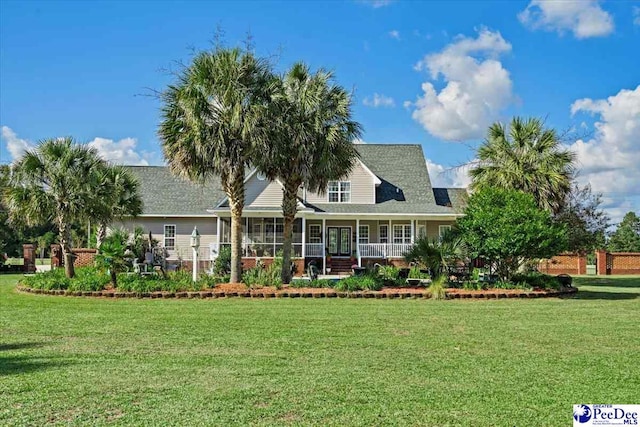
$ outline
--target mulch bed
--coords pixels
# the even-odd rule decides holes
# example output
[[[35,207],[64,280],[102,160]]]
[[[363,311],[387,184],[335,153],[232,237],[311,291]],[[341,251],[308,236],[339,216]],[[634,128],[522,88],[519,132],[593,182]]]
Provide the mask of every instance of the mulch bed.
[[[100,291],[80,291],[32,289],[19,285],[16,289],[21,292],[37,294],[72,296],[112,298],[157,298],[161,299],[180,298],[219,298],[234,297],[257,298],[372,298],[380,299],[407,298],[430,298],[429,292],[424,288],[384,288],[380,291],[340,292],[330,288],[295,288],[286,286],[279,290],[273,287],[265,287],[258,289],[250,289],[242,283],[231,283],[227,284],[219,284],[215,288],[201,291],[179,292],[123,292],[112,289]],[[446,288],[447,299],[480,299],[556,297],[577,292],[578,288],[566,288],[559,290],[532,290],[534,291],[496,289],[484,290],[466,290],[455,288]]]

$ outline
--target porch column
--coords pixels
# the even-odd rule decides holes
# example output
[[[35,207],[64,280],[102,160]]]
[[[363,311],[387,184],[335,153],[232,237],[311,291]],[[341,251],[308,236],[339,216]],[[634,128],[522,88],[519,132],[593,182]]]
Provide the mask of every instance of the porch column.
[[[302,233],[301,237],[302,245],[301,254],[302,252],[302,258],[304,259],[306,255],[306,238],[305,240],[306,232],[306,218],[303,216],[301,220],[302,222]]]
[[[243,256],[249,256],[249,255],[247,251],[247,247],[249,232],[249,228],[248,223],[249,225],[248,217],[246,217],[245,220],[245,231],[243,234]]]
[[[322,250],[323,268],[322,270],[325,275],[326,273],[326,220],[324,217],[322,220],[322,233],[321,231],[322,237]]]
[[[360,268],[361,264],[361,259],[359,243],[359,236],[360,238],[359,231],[360,220],[359,219],[360,218],[356,219],[356,249],[357,263]]]
[[[217,228],[217,235],[216,252],[216,256],[218,256],[220,251],[221,235],[221,217],[218,216],[217,219],[216,230]]]
[[[415,240],[415,228],[416,230],[415,224],[415,220],[411,220],[411,244],[414,244]]]

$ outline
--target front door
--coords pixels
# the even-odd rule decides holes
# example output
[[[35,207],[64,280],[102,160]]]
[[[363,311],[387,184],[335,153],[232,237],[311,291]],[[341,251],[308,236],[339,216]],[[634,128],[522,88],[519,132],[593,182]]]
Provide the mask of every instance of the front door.
[[[328,247],[329,255],[334,256],[351,256],[351,227],[328,227]]]

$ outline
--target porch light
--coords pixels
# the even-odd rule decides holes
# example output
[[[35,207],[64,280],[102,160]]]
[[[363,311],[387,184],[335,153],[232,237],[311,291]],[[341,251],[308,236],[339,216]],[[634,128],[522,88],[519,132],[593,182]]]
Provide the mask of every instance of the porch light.
[[[197,282],[198,268],[198,250],[200,246],[200,235],[195,225],[190,238],[190,244],[192,248],[193,256],[192,267],[193,265],[193,271],[192,278],[193,282]]]

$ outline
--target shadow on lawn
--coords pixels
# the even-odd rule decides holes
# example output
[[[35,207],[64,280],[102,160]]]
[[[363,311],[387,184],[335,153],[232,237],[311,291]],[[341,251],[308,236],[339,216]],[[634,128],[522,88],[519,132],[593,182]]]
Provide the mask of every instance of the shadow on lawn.
[[[22,343],[0,344],[0,352],[4,351],[24,349],[38,347],[42,346],[46,343],[42,342],[22,342]]]
[[[69,362],[49,359],[36,356],[0,356],[0,377],[4,376],[20,374],[49,369],[69,365]]]
[[[36,342],[25,342],[21,343],[0,344],[0,377],[3,376],[19,374],[65,366],[70,363],[66,361],[57,360],[38,355],[34,356],[24,355],[12,355],[6,352],[17,350],[30,349],[43,346],[46,343]]]
[[[616,288],[637,288],[640,293],[640,277],[636,276],[627,277],[623,276],[596,276],[594,277],[578,277],[574,278],[574,285],[579,288],[583,286]]]
[[[603,300],[628,300],[633,299],[640,298],[640,293],[626,292],[619,292],[596,291],[581,289],[575,294],[562,297],[565,299],[592,300],[600,299]]]

